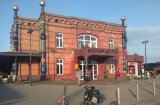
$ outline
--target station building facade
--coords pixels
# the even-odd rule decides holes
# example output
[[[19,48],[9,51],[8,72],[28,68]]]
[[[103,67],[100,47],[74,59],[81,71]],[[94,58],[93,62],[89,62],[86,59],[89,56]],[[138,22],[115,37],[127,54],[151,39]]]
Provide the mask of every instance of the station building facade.
[[[125,76],[127,72],[127,56],[126,58],[127,41],[126,32],[125,17],[121,18],[123,24],[118,24],[101,21],[86,19],[55,14],[44,12],[44,0],[41,5],[41,11],[39,19],[34,19],[23,17],[18,16],[18,11],[16,8],[14,11],[14,23],[11,30],[11,41],[10,48],[11,52],[20,53],[31,53],[32,60],[31,67],[31,72],[29,71],[30,63],[29,56],[25,57],[17,57],[16,62],[16,70],[17,79],[19,80],[23,79],[27,79],[30,73],[32,74],[32,79],[38,79],[41,75],[45,75],[47,79],[54,80],[61,80],[65,79],[70,80],[76,80],[76,73],[77,69],[81,71],[81,81],[88,75],[88,70],[91,69],[91,78],[94,80],[102,80],[106,78],[115,78],[117,72],[120,73],[120,76]],[[78,65],[78,67],[75,68],[75,65]]]

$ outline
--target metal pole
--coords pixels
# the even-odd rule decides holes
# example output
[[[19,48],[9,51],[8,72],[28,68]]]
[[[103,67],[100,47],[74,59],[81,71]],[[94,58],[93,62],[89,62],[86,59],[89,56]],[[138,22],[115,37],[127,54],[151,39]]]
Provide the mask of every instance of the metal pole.
[[[146,80],[147,78],[147,69],[146,71],[147,65],[147,60],[146,47],[146,43],[150,43],[148,42],[150,41],[146,40],[141,43],[144,44],[145,44],[145,68],[144,66],[145,70]]]
[[[32,63],[31,52],[31,32],[30,35],[30,63],[29,67],[30,75],[30,86],[32,86],[32,72],[31,67]]]
[[[67,88],[66,81],[65,79],[64,91],[63,98],[62,96],[63,100],[62,105],[67,105],[65,104],[66,102],[66,96]]]
[[[145,43],[145,71],[146,75],[145,73],[146,77],[147,80],[147,73],[146,69],[147,65],[146,67],[147,63],[146,65],[147,61],[146,50],[146,41]]]
[[[156,93],[155,86],[155,82],[153,82],[153,94],[155,97]]]
[[[146,41],[145,44],[145,63],[147,63],[146,51]]]
[[[17,70],[18,69],[17,65],[18,67],[17,62],[17,55],[15,58],[15,75],[14,73],[15,77],[15,82],[17,79],[17,73],[18,75]]]
[[[118,84],[117,89],[117,93],[118,105],[120,105],[120,88]]]
[[[136,97],[138,101],[139,97],[139,87],[137,82],[136,88],[137,87],[136,91],[137,90],[136,94],[137,92],[137,96]]]
[[[141,81],[143,79],[142,74],[142,68],[140,68],[141,76]],[[140,66],[141,66],[141,65],[140,64]]]
[[[138,67],[138,68],[140,72],[141,79],[142,81],[142,72],[141,63],[143,62],[139,62]]]

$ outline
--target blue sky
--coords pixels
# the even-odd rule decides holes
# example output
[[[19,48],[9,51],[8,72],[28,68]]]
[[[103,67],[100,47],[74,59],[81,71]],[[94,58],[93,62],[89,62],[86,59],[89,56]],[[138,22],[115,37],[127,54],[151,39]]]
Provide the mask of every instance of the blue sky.
[[[142,44],[142,41],[146,40],[150,41],[147,44],[147,62],[155,62],[160,61],[160,12],[159,14],[160,8],[160,0],[45,0],[46,4],[45,9],[46,12],[51,13],[62,14],[62,15],[78,17],[97,20],[101,20],[103,21],[117,23],[121,24],[121,16],[126,16],[127,31],[128,43],[128,54],[132,54],[136,53],[143,56],[144,54],[144,44]],[[18,15],[22,17],[37,18],[39,17],[40,13],[40,8],[39,4],[40,0],[0,0],[0,18],[1,22],[0,29],[0,51],[7,51],[9,50],[10,36],[9,31],[10,33],[11,26],[13,23],[13,8],[14,4],[19,6],[19,10]]]

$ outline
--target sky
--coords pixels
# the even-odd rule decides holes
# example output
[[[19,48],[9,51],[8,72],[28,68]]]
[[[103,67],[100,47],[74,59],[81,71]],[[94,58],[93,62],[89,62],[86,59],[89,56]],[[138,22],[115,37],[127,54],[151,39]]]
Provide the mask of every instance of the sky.
[[[45,11],[49,13],[53,13],[62,15],[78,17],[83,18],[103,21],[108,22],[121,24],[121,16],[125,16],[126,17],[127,31],[127,36],[128,40],[127,45],[127,51],[129,55],[133,54],[137,54],[143,56],[145,55],[145,47],[143,43],[142,45],[142,41],[148,40],[150,42],[146,44],[147,63],[158,62],[160,62],[160,7],[160,0],[45,0],[46,4],[45,9]],[[0,0],[0,52],[5,52],[9,50],[10,44],[10,30],[13,23],[13,6],[18,4],[19,8],[18,15],[21,17],[25,17],[38,19],[40,15],[40,0]]]

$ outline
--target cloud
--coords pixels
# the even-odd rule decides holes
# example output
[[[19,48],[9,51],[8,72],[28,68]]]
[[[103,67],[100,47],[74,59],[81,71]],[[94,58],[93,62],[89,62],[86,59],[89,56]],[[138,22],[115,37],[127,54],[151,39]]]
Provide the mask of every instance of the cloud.
[[[142,45],[142,41],[147,40],[150,42],[148,44],[147,42],[146,48],[147,46],[146,52],[147,50],[147,62],[153,62],[160,61],[160,26],[157,26],[153,27],[137,27],[129,28],[128,26],[127,30],[128,46],[128,53],[131,54],[137,53],[138,54],[144,56],[145,54],[145,48],[143,43]]]

